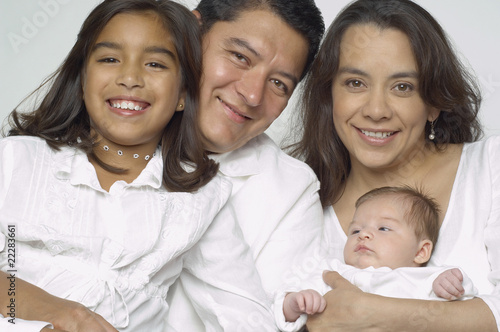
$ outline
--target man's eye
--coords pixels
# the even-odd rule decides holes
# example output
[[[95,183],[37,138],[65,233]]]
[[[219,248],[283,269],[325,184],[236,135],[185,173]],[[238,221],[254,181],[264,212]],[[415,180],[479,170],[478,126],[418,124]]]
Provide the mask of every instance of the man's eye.
[[[246,57],[239,53],[234,52],[233,54],[236,59],[241,62],[247,62]]]

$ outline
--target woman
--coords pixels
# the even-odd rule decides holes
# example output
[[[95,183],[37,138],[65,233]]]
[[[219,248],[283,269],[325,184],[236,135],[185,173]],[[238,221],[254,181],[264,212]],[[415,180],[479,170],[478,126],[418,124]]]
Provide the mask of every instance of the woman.
[[[308,326],[310,331],[350,330],[409,331],[496,331],[500,323],[500,254],[497,239],[500,233],[500,138],[494,137],[482,142],[477,142],[482,133],[477,117],[480,101],[477,87],[461,65],[442,29],[429,13],[411,1],[403,0],[378,1],[360,0],[351,4],[340,13],[331,25],[306,83],[303,105],[305,129],[302,141],[296,146],[295,155],[304,158],[317,174],[321,183],[320,195],[325,213],[326,238],[331,239],[328,249],[331,256],[341,258],[341,250],[346,240],[347,227],[352,218],[356,199],[374,187],[405,184],[422,186],[441,206],[440,223],[440,236],[430,265],[458,265],[468,273],[479,290],[479,297],[472,300],[440,303],[386,298],[363,293],[334,273],[325,274],[325,279],[334,289],[326,295],[328,304],[325,312],[310,319]]]

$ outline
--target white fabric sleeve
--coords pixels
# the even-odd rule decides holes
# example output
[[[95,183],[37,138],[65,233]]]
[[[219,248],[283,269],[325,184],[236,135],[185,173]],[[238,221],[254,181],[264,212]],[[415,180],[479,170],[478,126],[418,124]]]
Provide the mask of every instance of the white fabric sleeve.
[[[276,327],[271,310],[271,304],[264,291],[248,246],[244,240],[240,229],[237,225],[230,209],[224,209],[220,212],[224,214],[215,219],[201,239],[186,255],[184,269],[180,277],[186,293],[192,302],[198,314],[205,325],[206,331],[228,331],[232,332],[257,331],[275,331]]]
[[[496,320],[497,328],[500,332],[500,136],[489,139],[488,149],[490,176],[491,176],[492,200],[491,210],[486,227],[484,231],[485,243],[487,250],[489,263],[491,267],[491,271],[488,278],[495,287],[491,294],[479,294],[478,297],[482,299],[489,307],[493,314]],[[470,222],[474,222],[472,219]]]
[[[12,317],[5,317],[0,314],[0,331],[9,332],[37,332],[41,331],[45,327],[53,329],[52,324],[46,322],[22,320],[23,319],[15,318],[13,321],[16,323],[12,323]]]
[[[296,197],[296,201],[289,202],[290,208],[277,225],[256,258],[256,262],[257,268],[262,279],[268,294],[272,294],[284,284],[293,279],[296,272],[308,270],[310,266],[316,264],[321,258],[323,226],[323,211],[318,194],[318,184],[315,180],[309,186],[304,188],[302,195]]]
[[[430,300],[446,300],[436,296],[432,288],[432,284],[439,274],[454,267],[404,267],[391,270],[390,268],[384,267],[375,269],[371,267],[370,268],[353,270],[343,274],[344,277],[362,290],[370,293],[388,297]],[[473,297],[477,292],[467,275],[462,271],[465,283],[463,284],[468,298]]]
[[[281,291],[275,298],[273,312],[274,310],[274,316],[277,326],[280,331],[287,332],[296,332],[301,330],[307,321],[307,314],[301,314],[299,318],[294,322],[287,322],[283,311],[283,307],[284,299],[287,293]]]

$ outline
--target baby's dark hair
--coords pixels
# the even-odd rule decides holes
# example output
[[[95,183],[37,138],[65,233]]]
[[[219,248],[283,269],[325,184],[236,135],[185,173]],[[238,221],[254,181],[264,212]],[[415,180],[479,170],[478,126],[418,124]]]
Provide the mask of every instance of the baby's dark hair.
[[[413,228],[417,237],[419,240],[428,239],[433,243],[433,249],[438,239],[440,225],[439,224],[439,207],[435,200],[423,193],[423,190],[414,188],[409,186],[393,187],[387,186],[374,189],[364,194],[356,201],[355,206],[357,208],[365,202],[377,197],[386,196],[392,196],[397,201],[405,206],[406,210],[404,217],[409,226]]]
[[[10,115],[9,120],[10,128],[8,136],[23,135],[35,136],[45,139],[48,145],[57,150],[64,146],[74,146],[84,151],[93,159],[98,161],[101,166],[116,173],[126,172],[126,170],[114,168],[99,161],[93,150],[97,142],[90,129],[90,120],[83,99],[82,79],[86,63],[98,37],[107,24],[115,15],[127,13],[151,14],[157,16],[171,36],[176,49],[180,66],[181,85],[186,94],[183,112],[175,112],[165,129],[161,141],[163,163],[163,182],[166,188],[172,191],[195,191],[210,181],[217,172],[218,166],[214,161],[209,159],[202,146],[200,133],[197,124],[197,110],[199,98],[199,83],[202,69],[201,36],[197,19],[186,7],[171,0],[105,0],[92,11],[83,23],[76,42],[59,68],[36,90],[28,98],[43,93],[42,101],[33,111],[25,113],[19,111],[19,105]],[[185,165],[191,166],[192,171],[186,171]]]

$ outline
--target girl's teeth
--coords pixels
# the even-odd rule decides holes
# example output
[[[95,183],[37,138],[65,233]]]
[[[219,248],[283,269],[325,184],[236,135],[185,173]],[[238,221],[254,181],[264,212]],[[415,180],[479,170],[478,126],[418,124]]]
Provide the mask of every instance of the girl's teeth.
[[[143,108],[137,105],[135,105],[131,102],[124,102],[120,103],[113,103],[112,106],[119,109],[123,109],[134,110],[138,111],[143,109]]]

